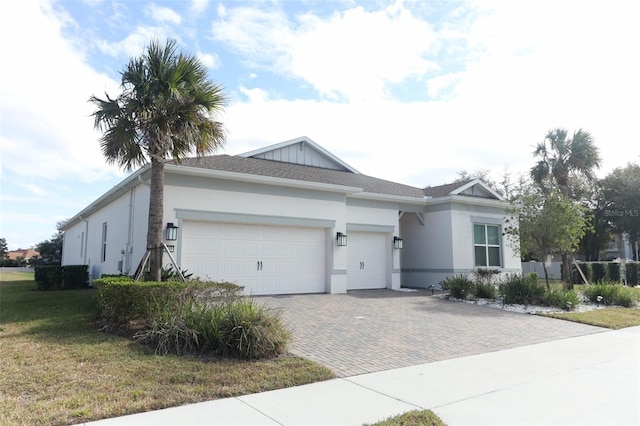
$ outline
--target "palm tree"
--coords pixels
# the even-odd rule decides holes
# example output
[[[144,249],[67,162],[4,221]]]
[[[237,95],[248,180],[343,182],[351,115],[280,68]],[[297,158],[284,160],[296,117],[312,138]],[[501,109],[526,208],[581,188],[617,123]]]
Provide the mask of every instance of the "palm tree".
[[[584,176],[589,182],[594,179],[594,170],[600,167],[601,158],[590,133],[580,129],[574,133],[572,138],[568,139],[567,129],[557,128],[548,132],[543,142],[539,143],[534,152],[534,156],[539,158],[538,162],[531,170],[531,176],[537,184],[543,186],[546,179],[552,179],[565,196],[570,196],[570,177],[575,174]]]
[[[98,107],[94,114],[96,128],[104,132],[100,140],[101,150],[109,164],[116,163],[128,171],[135,167],[151,162],[151,175],[147,241],[147,248],[150,252],[150,271],[146,280],[159,281],[163,255],[162,246],[164,168],[165,160],[172,158],[177,161],[194,151],[199,157],[223,146],[226,138],[224,125],[214,119],[227,103],[222,87],[208,80],[205,68],[196,57],[178,52],[176,41],[170,38],[163,47],[157,40],[153,40],[140,57],[132,58],[121,74],[122,93],[115,99],[106,94],[106,100],[91,96],[90,101]]]
[[[577,130],[570,139],[567,130],[562,128],[556,128],[548,132],[543,142],[539,143],[534,152],[534,157],[539,158],[537,164],[531,169],[530,174],[533,180],[545,191],[545,185],[549,182],[555,183],[562,194],[570,199],[571,187],[571,177],[575,175],[584,177],[588,181],[595,180],[594,170],[600,167],[601,161],[598,150],[590,133],[581,129]],[[571,288],[571,271],[568,253],[563,251],[562,255],[563,269],[563,281]]]

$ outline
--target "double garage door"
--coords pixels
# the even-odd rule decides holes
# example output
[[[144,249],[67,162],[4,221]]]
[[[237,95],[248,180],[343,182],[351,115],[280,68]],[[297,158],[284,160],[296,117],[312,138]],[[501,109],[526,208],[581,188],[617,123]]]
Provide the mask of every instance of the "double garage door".
[[[325,230],[321,228],[306,228],[186,221],[183,223],[182,238],[181,267],[196,276],[210,280],[232,282],[244,286],[246,294],[266,295],[270,294],[325,293],[326,271],[326,245]]]
[[[181,267],[194,275],[208,280],[233,282],[245,287],[245,294],[265,295],[309,293],[326,293],[327,249],[325,228],[312,228],[240,224],[194,221],[184,221],[182,225]],[[369,232],[350,232],[347,250],[347,290],[387,288],[387,243],[386,234]]]

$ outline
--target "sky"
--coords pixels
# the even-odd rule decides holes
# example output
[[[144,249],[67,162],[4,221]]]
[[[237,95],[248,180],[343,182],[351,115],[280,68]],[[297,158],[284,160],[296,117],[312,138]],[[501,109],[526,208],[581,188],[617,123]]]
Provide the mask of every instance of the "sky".
[[[0,77],[0,234],[12,249],[30,247],[55,235],[57,222],[70,218],[128,175],[115,165],[107,165],[99,149],[100,132],[93,127],[91,96],[119,95],[121,73],[130,58],[139,56],[151,39],[174,38],[182,51],[196,55],[208,69],[210,79],[223,86],[230,103],[220,117],[228,131],[226,146],[219,154],[238,154],[305,135],[364,174],[419,187],[433,186],[454,181],[462,170],[488,169],[497,181],[507,169],[513,175],[525,173],[534,165],[532,151],[550,129],[561,127],[573,132],[581,128],[591,133],[603,159],[599,177],[631,162],[640,162],[639,119],[640,77],[639,42],[640,3],[635,0],[535,0],[501,1],[339,0],[181,1],[24,0],[0,2],[0,34],[2,42]]]

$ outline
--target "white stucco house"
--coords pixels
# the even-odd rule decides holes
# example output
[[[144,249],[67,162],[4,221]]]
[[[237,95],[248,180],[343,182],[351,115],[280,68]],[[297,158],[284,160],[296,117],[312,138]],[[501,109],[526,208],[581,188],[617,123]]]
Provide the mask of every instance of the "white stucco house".
[[[505,217],[505,204],[499,195],[479,180],[422,189],[364,175],[305,136],[240,155],[218,155],[167,162],[165,167],[164,224],[177,235],[165,240],[179,266],[204,279],[228,281],[244,286],[246,294],[342,293],[354,289],[428,287],[455,273],[467,273],[478,267],[489,267],[512,273],[520,272],[520,259],[512,250],[502,234]],[[105,274],[133,274],[145,253],[149,191],[150,167],[145,165],[66,222],[60,229],[64,232],[62,265],[89,264],[91,278]]]

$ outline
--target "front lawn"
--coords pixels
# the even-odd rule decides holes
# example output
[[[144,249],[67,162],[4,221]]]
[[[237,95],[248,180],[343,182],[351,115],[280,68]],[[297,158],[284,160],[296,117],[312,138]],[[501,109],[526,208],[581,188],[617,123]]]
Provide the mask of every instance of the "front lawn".
[[[591,325],[613,329],[617,329],[636,326],[640,326],[640,309],[634,308],[602,308],[583,312],[552,313],[540,314],[549,317],[577,322]]]
[[[326,380],[335,377],[330,370],[301,358],[286,355],[272,360],[246,361],[232,359],[166,356],[156,356],[152,350],[124,338],[99,332],[90,324],[95,315],[95,290],[78,290],[43,292],[37,291],[32,274],[2,272],[0,284],[0,386],[3,395],[0,401],[0,424],[25,425],[39,424],[44,425],[72,424],[215,399],[242,395]]]

